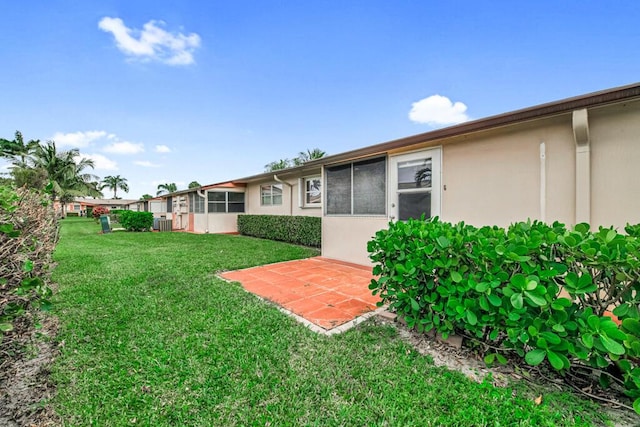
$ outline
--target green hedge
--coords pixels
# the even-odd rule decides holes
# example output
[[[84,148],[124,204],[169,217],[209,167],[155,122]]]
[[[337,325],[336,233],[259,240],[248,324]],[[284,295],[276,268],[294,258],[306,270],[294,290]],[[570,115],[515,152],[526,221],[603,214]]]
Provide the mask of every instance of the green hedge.
[[[238,215],[238,230],[240,234],[273,240],[283,241],[295,244],[299,244],[307,246],[317,247],[321,246],[321,217],[297,216],[275,215]]]
[[[640,412],[640,240],[637,226],[628,226],[625,234],[618,233],[613,227],[591,231],[588,224],[578,224],[572,230],[559,223],[522,222],[514,224],[507,229],[444,223],[435,218],[427,221],[413,220],[391,223],[388,229],[379,231],[368,246],[377,279],[372,280],[370,288],[412,327],[422,331],[435,330],[443,334],[457,333],[481,344],[479,348],[488,349],[484,360],[489,364],[505,360],[506,354],[517,355],[529,365],[547,364],[564,375],[572,369],[588,369],[600,374],[601,385],[617,381],[635,401],[634,408]],[[621,374],[617,379],[606,373],[606,369],[618,369]]]
[[[129,231],[148,231],[152,228],[153,224],[153,214],[150,212],[124,211],[120,211],[119,217],[119,221],[122,226]]]

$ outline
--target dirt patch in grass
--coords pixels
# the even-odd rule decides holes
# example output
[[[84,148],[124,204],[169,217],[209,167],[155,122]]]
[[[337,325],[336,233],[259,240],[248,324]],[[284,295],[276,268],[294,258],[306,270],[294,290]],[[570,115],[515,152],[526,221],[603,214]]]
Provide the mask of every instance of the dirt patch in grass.
[[[419,353],[431,357],[435,365],[458,371],[474,381],[481,382],[490,379],[494,386],[505,387],[515,380],[523,380],[525,375],[529,375],[529,381],[540,385],[535,388],[556,389],[566,391],[571,390],[559,380],[555,381],[551,378],[538,375],[533,370],[522,373],[517,373],[512,364],[494,366],[489,368],[473,349],[464,346],[458,347],[447,344],[433,335],[421,333],[407,328],[403,323],[391,320],[387,317],[378,316],[372,321],[381,323],[394,325],[402,339],[411,344]],[[615,427],[627,427],[640,426],[640,417],[634,412],[611,403],[603,403],[602,408]],[[613,401],[618,401],[619,397],[613,392],[609,395],[600,396]]]
[[[36,330],[27,321],[15,329],[19,332],[11,336],[12,341],[4,346],[0,358],[0,425],[9,427],[20,426],[54,426],[59,424],[58,418],[47,402],[52,397],[55,390],[49,379],[49,369],[57,353],[56,346],[54,339],[58,329],[57,319],[51,316],[43,316],[42,327]]]

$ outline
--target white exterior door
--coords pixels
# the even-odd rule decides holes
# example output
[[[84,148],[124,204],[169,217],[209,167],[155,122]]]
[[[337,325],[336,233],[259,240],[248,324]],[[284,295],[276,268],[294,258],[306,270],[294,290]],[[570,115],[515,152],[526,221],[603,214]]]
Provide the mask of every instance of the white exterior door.
[[[410,218],[419,219],[423,213],[426,219],[440,215],[441,185],[441,148],[432,149],[389,157],[389,219],[394,220],[406,220]]]

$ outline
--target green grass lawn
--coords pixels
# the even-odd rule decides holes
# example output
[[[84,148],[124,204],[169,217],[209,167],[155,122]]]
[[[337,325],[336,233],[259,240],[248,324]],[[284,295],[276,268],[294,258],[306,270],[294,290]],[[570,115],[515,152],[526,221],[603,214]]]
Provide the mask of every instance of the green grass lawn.
[[[344,334],[330,337],[319,336],[236,285],[218,279],[215,272],[317,255],[312,249],[239,236],[174,233],[115,233],[99,235],[99,226],[87,218],[65,219],[55,257],[58,263],[53,279],[60,285],[54,301],[54,313],[62,320],[58,340],[63,344],[52,374],[58,388],[53,404],[66,425],[222,426],[267,425],[367,426],[584,425],[602,421],[594,404],[564,393],[545,394],[543,404],[538,406],[522,384],[505,389],[471,382],[459,373],[438,368],[398,338],[395,328],[366,323]]]

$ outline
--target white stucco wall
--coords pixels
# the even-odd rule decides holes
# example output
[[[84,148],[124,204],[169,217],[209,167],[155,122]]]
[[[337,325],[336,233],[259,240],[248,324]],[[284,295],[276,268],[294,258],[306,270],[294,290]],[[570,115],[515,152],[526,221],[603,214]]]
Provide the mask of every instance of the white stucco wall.
[[[480,226],[488,224],[506,226],[514,222],[530,219],[544,219],[548,222],[559,221],[572,224],[574,219],[575,153],[570,114],[540,122],[526,124],[470,137],[464,141],[458,141],[443,145],[442,180],[442,219],[451,222],[463,221]],[[541,204],[541,164],[540,143],[545,143],[546,203]]]
[[[593,227],[613,225],[622,231],[627,223],[635,224],[640,223],[640,102],[633,102],[614,107],[598,109],[589,112],[589,122],[591,146],[591,223]]]
[[[160,201],[150,201],[149,204],[149,211],[155,214],[165,213],[166,211],[166,202]],[[158,215],[153,215],[156,216]]]
[[[331,216],[325,216],[322,220],[322,256],[325,257],[362,265],[370,265],[371,263],[368,257],[367,246],[367,242],[372,239],[377,231],[387,227],[388,221],[386,217]]]
[[[305,177],[320,176],[320,172],[318,169],[317,173],[305,173],[291,178],[283,179],[283,181],[290,185],[283,184],[283,200],[281,205],[270,206],[262,205],[260,190],[261,185],[272,184],[278,184],[276,180],[271,180],[255,183],[250,183],[246,189],[246,204],[245,209],[247,214],[266,215],[285,215],[308,216],[322,216],[322,206],[305,207],[300,199],[301,198],[300,179]]]
[[[208,229],[208,233],[230,233],[237,232],[237,213],[211,213],[206,215],[206,225],[205,229]],[[205,216],[203,215],[197,215],[200,216]]]

